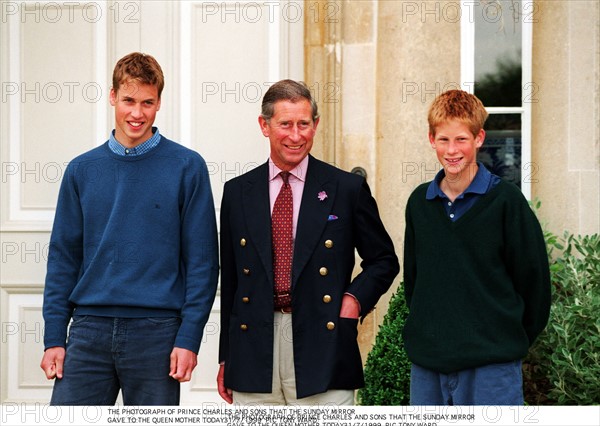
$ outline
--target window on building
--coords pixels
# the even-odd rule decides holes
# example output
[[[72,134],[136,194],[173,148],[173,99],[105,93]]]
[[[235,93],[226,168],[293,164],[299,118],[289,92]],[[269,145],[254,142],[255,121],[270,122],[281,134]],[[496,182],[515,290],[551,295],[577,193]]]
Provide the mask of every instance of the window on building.
[[[492,172],[518,185],[528,199],[531,195],[531,183],[535,182],[537,167],[531,163],[531,105],[535,100],[535,87],[531,79],[532,24],[535,20],[535,3],[530,0],[461,0],[461,79],[463,88],[479,97],[487,108],[489,115],[486,125],[486,139],[484,145],[480,150],[478,157]]]

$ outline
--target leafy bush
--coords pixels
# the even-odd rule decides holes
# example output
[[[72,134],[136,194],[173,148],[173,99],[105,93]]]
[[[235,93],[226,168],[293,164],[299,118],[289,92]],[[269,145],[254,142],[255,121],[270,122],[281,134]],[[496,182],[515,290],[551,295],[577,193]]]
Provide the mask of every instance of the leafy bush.
[[[387,313],[377,335],[375,344],[368,356],[364,371],[365,379],[365,387],[358,391],[358,404],[363,405],[408,405],[410,393],[410,372],[411,364],[405,352],[402,337],[402,332],[408,312],[403,291],[403,286],[399,285],[397,292],[391,297]]]
[[[549,322],[547,327],[534,344],[524,363],[524,389],[526,401],[533,405],[600,405],[600,236],[596,234],[585,236],[574,236],[566,233],[561,240],[551,233],[545,232],[551,264],[551,278],[553,286],[553,298]],[[555,256],[551,256],[555,249],[561,252]]]

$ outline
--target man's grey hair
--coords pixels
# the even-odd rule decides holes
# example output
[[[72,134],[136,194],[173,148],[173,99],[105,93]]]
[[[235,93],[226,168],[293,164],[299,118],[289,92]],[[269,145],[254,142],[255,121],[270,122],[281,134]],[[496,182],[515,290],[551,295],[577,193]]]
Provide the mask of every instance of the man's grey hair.
[[[318,108],[316,103],[312,96],[309,88],[304,82],[287,79],[286,80],[282,80],[274,84],[268,89],[263,98],[261,115],[268,123],[274,114],[274,106],[276,102],[284,100],[290,101],[294,103],[304,99],[308,100],[311,105],[313,123],[319,118]]]

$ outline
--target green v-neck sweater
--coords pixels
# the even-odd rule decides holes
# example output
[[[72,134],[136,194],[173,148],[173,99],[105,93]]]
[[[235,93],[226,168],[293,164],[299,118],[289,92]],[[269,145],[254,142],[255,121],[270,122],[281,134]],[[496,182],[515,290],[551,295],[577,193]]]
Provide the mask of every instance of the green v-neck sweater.
[[[409,313],[403,333],[405,348],[410,360],[421,367],[445,374],[469,368],[521,359],[526,355],[529,347],[544,328],[548,320],[551,294],[548,259],[542,230],[538,221],[519,189],[503,180],[454,223],[446,217],[443,206],[438,199],[426,200],[427,182],[416,188],[407,202],[404,256],[404,287]]]

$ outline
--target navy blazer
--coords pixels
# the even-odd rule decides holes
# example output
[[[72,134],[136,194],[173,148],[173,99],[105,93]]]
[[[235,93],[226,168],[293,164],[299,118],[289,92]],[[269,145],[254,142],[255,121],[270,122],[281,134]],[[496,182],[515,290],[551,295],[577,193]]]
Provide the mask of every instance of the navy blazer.
[[[363,317],[371,311],[382,294],[386,292],[399,272],[399,265],[392,241],[380,218],[377,206],[363,177],[343,171],[310,156],[297,224],[292,271],[292,325],[297,398],[301,398],[333,389],[355,389],[364,386],[362,364],[357,339],[357,320],[339,317],[343,294],[347,292],[355,296],[360,304]],[[273,366],[273,275],[268,162],[225,184],[220,217],[221,283],[221,327],[219,360],[225,363],[225,386],[240,392],[271,393]],[[360,273],[352,280],[356,251],[362,260]],[[324,191],[328,197],[320,201],[318,194]]]

